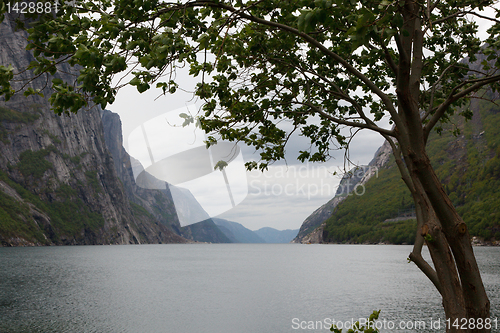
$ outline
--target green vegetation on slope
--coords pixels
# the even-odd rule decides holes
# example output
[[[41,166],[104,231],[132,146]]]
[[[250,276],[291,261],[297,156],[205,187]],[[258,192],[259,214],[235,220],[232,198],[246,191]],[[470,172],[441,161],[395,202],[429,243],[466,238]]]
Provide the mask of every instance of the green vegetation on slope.
[[[399,172],[391,159],[388,169],[379,170],[378,176],[371,179],[365,186],[365,195],[357,195],[352,193],[337,207],[333,214],[327,221],[327,225],[325,229],[328,233],[326,240],[330,242],[374,243],[385,242],[399,244],[413,242],[414,235],[416,230],[416,222],[412,220],[407,220],[390,222],[385,220],[397,217],[400,212],[411,211],[413,203],[409,192],[400,178]]]
[[[23,123],[25,124],[33,122],[39,118],[39,114],[35,113],[27,112],[20,112],[12,110],[11,109],[0,106],[0,122],[10,122]],[[33,109],[37,106],[32,106],[32,110]]]
[[[57,197],[62,201],[57,201],[46,203],[45,204],[47,211],[53,222],[53,226],[61,233],[67,236],[77,239],[81,237],[82,230],[96,231],[100,228],[104,226],[104,219],[100,214],[90,211],[89,209],[82,199],[78,197],[76,190],[65,184],[61,184],[56,191]]]
[[[448,190],[459,212],[469,226],[471,234],[489,240],[495,239],[500,241],[500,107],[484,101],[479,101],[478,107],[484,134],[466,134],[467,140],[467,155],[468,163],[467,167],[459,168],[454,172],[456,176],[448,186]]]
[[[14,237],[18,237],[33,241],[35,243],[46,244],[47,242],[40,229],[29,216],[29,209],[27,205],[16,200],[0,191],[0,234],[7,238]]]
[[[25,202],[29,202],[49,216],[51,222],[51,226],[37,226],[32,222],[23,222],[23,215],[29,221],[34,220],[27,215],[29,211],[25,204],[20,203],[0,191],[0,215],[6,219],[0,219],[0,233],[4,238],[16,235],[16,237],[26,236],[25,239],[39,242],[45,245],[46,241],[41,234],[41,228],[45,228],[45,234],[49,237],[51,241],[57,244],[61,243],[61,239],[73,239],[78,240],[82,239],[84,231],[93,232],[97,232],[100,228],[104,226],[104,218],[99,214],[91,211],[85,203],[78,195],[77,191],[66,184],[60,184],[54,193],[57,200],[47,201],[42,201],[39,196],[28,190],[8,177],[6,173],[0,171],[0,179],[17,191],[17,192]]]
[[[55,147],[52,145],[47,148],[36,151],[27,150],[22,152],[20,155],[20,162],[16,166],[24,177],[32,176],[36,179],[40,179],[46,171],[53,168],[53,164],[43,158],[52,152],[56,151]]]
[[[471,108],[475,111],[474,117],[468,123],[461,117],[454,118],[454,124],[446,124],[441,135],[433,133],[428,144],[428,153],[438,176],[443,182],[447,193],[468,226],[472,236],[478,236],[486,240],[500,240],[500,107],[484,100],[472,102]],[[365,195],[351,195],[342,202],[328,220],[325,229],[325,241],[343,243],[373,243],[384,242],[397,244],[413,243],[416,230],[416,220],[385,221],[389,219],[395,219],[412,209],[411,197],[403,182],[392,158],[376,177],[367,182]],[[452,133],[455,127],[460,128],[461,134],[455,137]]]
[[[33,122],[39,118],[39,114],[35,113],[25,112],[20,112],[16,111],[0,106],[0,141],[5,144],[9,143],[7,136],[8,132],[2,124],[2,122],[13,123],[20,123],[25,124]],[[36,104],[31,107],[36,110]]]

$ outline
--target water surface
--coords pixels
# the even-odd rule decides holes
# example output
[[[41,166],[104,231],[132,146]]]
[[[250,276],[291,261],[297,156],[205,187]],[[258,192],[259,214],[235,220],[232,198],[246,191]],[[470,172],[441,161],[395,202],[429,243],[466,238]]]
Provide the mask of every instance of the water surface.
[[[208,332],[227,333],[297,332],[330,331],[320,325],[334,320],[347,321],[367,316],[374,310],[382,309],[381,318],[394,321],[430,320],[443,317],[440,297],[432,285],[414,264],[408,264],[406,259],[411,250],[410,246],[263,244],[207,244],[171,245],[92,246],[13,248],[0,248],[0,332],[152,332]],[[475,250],[492,306],[492,317],[500,317],[500,248],[479,247]],[[308,329],[312,321],[316,329]]]

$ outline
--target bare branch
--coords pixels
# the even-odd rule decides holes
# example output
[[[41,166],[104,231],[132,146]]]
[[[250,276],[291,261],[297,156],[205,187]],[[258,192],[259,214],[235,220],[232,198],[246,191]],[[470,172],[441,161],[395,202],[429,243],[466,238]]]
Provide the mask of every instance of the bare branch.
[[[381,46],[383,50],[385,55],[385,59],[388,65],[391,69],[397,78],[398,71],[398,67],[395,63],[391,56],[389,51],[385,44],[381,43]]]
[[[419,252],[415,252],[415,247],[414,250],[410,253],[409,258],[412,262],[414,262],[417,266],[431,281],[439,292],[442,294],[442,288],[438,277],[436,272],[423,258]],[[417,238],[415,244],[419,246],[417,246],[417,250],[422,247],[423,241],[423,237],[417,233]]]
[[[323,80],[334,87],[338,91],[332,91],[330,90],[320,83],[315,81],[311,80],[314,84],[318,85],[330,94],[342,100],[344,100],[352,104],[361,118],[368,124],[376,128],[381,128],[377,124],[367,117],[363,110],[362,106],[355,100],[348,95],[341,91],[341,89],[333,82],[327,78],[322,75],[311,69],[306,72],[316,76]],[[390,131],[392,132],[391,136],[394,136],[394,131]],[[303,71],[304,77],[308,78]],[[301,71],[301,69],[298,70]]]
[[[420,19],[417,18],[415,24],[415,28],[413,48],[413,60],[411,66],[411,70],[409,86],[411,92],[413,97],[417,99],[419,95],[420,91],[420,81],[422,73],[423,63],[423,32],[422,32]]]
[[[399,146],[389,137],[384,136],[391,146],[393,152],[393,156],[395,157],[396,164],[400,172],[401,176],[411,193],[414,193],[416,190],[412,180],[401,156],[401,150]]]
[[[446,72],[454,66],[457,64],[455,63],[453,64],[451,64],[443,71],[438,79],[431,88],[431,95],[429,103],[429,107],[422,119],[423,122],[435,108],[431,107],[433,106],[435,92],[437,87],[443,78]]]
[[[453,18],[460,17],[462,17],[466,15],[473,15],[478,17],[484,19],[497,23],[500,23],[500,20],[494,18],[479,14],[479,13],[472,11],[468,10],[470,11],[459,11],[457,12],[440,19],[430,22],[431,25],[435,25]]]
[[[460,11],[458,12],[457,12],[447,16],[434,21],[431,21],[430,24],[432,25],[436,25],[443,22],[448,20],[454,18],[461,16],[464,16],[466,13],[464,11]]]

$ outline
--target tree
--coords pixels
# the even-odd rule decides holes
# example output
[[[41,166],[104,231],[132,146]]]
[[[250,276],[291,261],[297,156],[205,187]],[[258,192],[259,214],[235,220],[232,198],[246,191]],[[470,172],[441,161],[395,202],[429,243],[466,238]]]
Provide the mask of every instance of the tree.
[[[445,313],[451,323],[462,323],[466,319],[476,320],[468,329],[451,325],[449,332],[475,331],[487,333],[490,306],[473,252],[467,227],[451,203],[427,156],[426,145],[430,131],[437,130],[456,113],[469,117],[468,102],[471,98],[484,98],[486,91],[498,92],[500,79],[498,49],[500,45],[500,15],[493,0],[477,1],[399,0],[354,0],[346,1],[310,0],[202,1],[122,0],[82,1],[61,5],[54,14],[35,13],[29,28],[29,47],[36,57],[28,69],[36,76],[56,74],[58,64],[65,61],[82,68],[74,82],[51,80],[55,93],[50,97],[55,113],[75,112],[92,102],[104,107],[113,101],[121,83],[114,85],[117,75],[132,74],[124,80],[142,93],[155,84],[164,94],[174,92],[178,87],[175,78],[176,69],[188,65],[190,75],[200,78],[194,94],[205,102],[200,117],[202,128],[211,134],[207,146],[221,139],[245,142],[260,151],[261,161],[247,163],[249,168],[266,168],[269,162],[284,158],[285,146],[292,132],[298,131],[312,143],[299,154],[299,160],[324,161],[333,147],[348,148],[351,134],[363,129],[377,132],[390,142],[402,178],[412,194],[417,214],[418,230],[414,247],[409,257],[432,282],[442,296]],[[7,99],[15,93],[9,83],[20,69],[1,66],[0,71],[1,90]],[[490,25],[487,38],[479,39],[477,20],[483,20]],[[429,248],[434,268],[421,257],[421,249],[425,242]],[[294,126],[290,133],[281,126],[282,121]],[[388,118],[391,128],[382,126]]]

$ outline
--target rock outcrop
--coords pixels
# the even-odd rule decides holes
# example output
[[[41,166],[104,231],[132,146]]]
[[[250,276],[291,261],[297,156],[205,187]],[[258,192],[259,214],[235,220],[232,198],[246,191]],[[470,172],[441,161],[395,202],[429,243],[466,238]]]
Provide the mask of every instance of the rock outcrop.
[[[324,226],[324,221],[330,217],[334,210],[346,197],[352,193],[361,182],[362,180],[367,181],[369,177],[364,177],[368,174],[372,173],[369,166],[360,166],[352,169],[343,176],[335,195],[332,199],[313,212],[310,216],[308,216],[301,226],[298,234],[292,241],[292,243],[314,243],[321,242],[318,235],[322,233],[322,226]],[[314,237],[304,238],[314,232]]]

